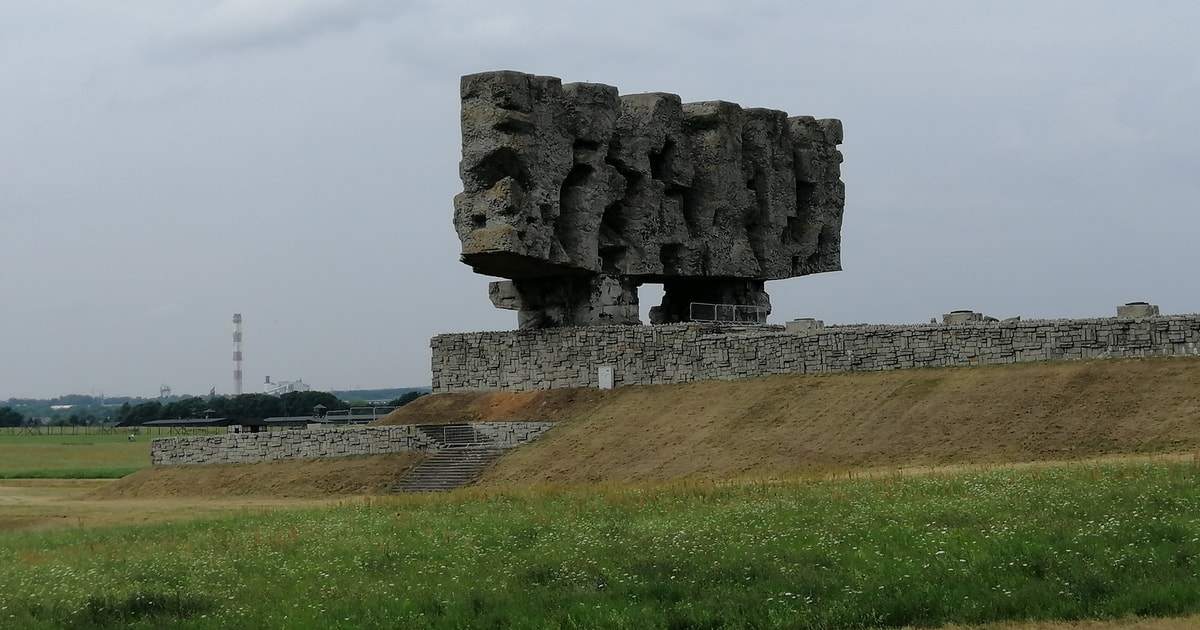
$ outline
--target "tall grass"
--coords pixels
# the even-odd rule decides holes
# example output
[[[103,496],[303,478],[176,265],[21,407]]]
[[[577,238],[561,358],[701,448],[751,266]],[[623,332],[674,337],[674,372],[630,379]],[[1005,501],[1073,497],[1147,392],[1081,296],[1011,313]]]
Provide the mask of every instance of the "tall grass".
[[[133,442],[128,441],[128,433],[117,434],[68,435],[0,435],[0,479],[29,478],[117,478],[150,466],[150,438],[141,435]]]
[[[131,466],[127,467],[115,466],[104,466],[89,468],[59,468],[25,469],[10,471],[0,471],[0,480],[23,479],[118,479],[143,469],[147,466]]]
[[[403,497],[304,511],[260,513],[182,524],[0,535],[0,626],[30,628],[84,627],[283,628],[441,627],[578,628],[835,628],[920,626],[1022,619],[1067,619],[1188,614],[1200,610],[1200,468],[1187,464],[1144,464],[1060,468],[850,481],[575,489],[558,492],[461,493],[447,497]]]

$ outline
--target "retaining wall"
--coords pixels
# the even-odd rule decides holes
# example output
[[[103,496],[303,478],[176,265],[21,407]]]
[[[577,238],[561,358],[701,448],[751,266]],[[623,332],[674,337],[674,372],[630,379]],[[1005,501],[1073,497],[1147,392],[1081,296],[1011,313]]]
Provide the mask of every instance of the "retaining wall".
[[[265,433],[245,433],[208,436],[157,438],[151,441],[151,457],[153,465],[187,465],[249,463],[278,460],[384,454],[397,452],[435,450],[444,446],[414,425],[375,427],[299,429]],[[499,448],[511,448],[534,440],[554,424],[546,422],[510,422],[506,423],[472,423],[476,436],[487,441],[486,445]]]
[[[443,334],[432,339],[432,388],[434,393],[488,390],[522,391],[566,387],[597,387],[599,366],[612,366],[614,385],[678,383],[705,380],[728,380],[767,375],[903,369],[919,367],[961,366],[1095,358],[1200,355],[1200,314],[1127,319],[1035,320],[955,324],[830,326],[798,334],[788,332],[781,326],[726,326],[710,324],[592,327]]]

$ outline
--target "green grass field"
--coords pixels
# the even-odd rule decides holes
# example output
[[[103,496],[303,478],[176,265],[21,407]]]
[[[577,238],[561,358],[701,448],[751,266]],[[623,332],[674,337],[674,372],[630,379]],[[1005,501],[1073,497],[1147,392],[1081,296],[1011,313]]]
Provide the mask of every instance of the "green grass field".
[[[27,478],[117,478],[150,466],[150,436],[137,436],[136,442],[128,442],[128,432],[111,434],[74,435],[70,434],[43,434],[39,435],[0,433],[0,479]]]
[[[577,490],[388,498],[315,510],[246,513],[238,517],[173,524],[0,534],[0,626],[19,628],[365,628],[839,628],[924,626],[1009,620],[1181,615],[1200,612],[1200,467],[1190,463],[1077,466],[845,481],[581,488]]]

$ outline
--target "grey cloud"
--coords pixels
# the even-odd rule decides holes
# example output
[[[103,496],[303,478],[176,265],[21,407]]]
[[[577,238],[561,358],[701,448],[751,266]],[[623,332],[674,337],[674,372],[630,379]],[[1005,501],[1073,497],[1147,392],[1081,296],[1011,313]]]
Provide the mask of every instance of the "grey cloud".
[[[403,11],[405,4],[386,0],[222,0],[199,16],[195,23],[184,26],[171,40],[159,48],[169,57],[182,58],[203,57],[224,52],[277,49],[297,46],[318,37],[352,30],[368,22],[390,20]]]
[[[439,332],[510,328],[515,319],[487,302],[486,281],[458,262],[459,245],[449,217],[458,181],[458,75],[502,67],[618,86],[622,92],[669,91],[689,101],[714,99],[844,120],[847,198],[842,271],[772,284],[773,322],[810,315],[830,322],[916,322],[955,308],[1044,317],[1105,315],[1116,303],[1145,298],[1174,313],[1200,309],[1190,277],[1168,271],[1195,268],[1197,150],[1200,50],[1191,31],[1200,14],[1197,3],[1157,3],[1155,11],[1117,1],[966,3],[944,0],[915,3],[680,0],[588,2],[479,0],[269,0],[82,3],[65,0],[11,0],[0,32],[0,77],[9,88],[0,104],[0,230],[15,235],[0,253],[0,286],[15,298],[0,335],[0,396],[45,396],[100,388],[113,394],[154,394],[164,381],[180,392],[229,391],[229,316],[246,315],[246,379],[302,377],[316,387],[427,385],[429,337]]]

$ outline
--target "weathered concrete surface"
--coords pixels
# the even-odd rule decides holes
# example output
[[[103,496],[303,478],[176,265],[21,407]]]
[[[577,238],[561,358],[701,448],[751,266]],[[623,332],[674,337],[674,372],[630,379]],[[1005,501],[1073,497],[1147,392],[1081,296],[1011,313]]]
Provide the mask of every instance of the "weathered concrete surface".
[[[1159,306],[1141,302],[1132,302],[1117,307],[1117,318],[1136,318],[1155,317],[1159,316]]]
[[[493,287],[491,294],[497,307],[518,309],[521,328],[638,323],[637,287],[646,282],[663,283],[665,299],[653,318],[660,322],[685,321],[689,302],[770,305],[763,282],[840,269],[840,233],[845,191],[840,177],[842,129],[839,120],[790,117],[780,110],[748,109],[724,101],[684,103],[674,94],[654,93],[621,96],[613,86],[585,83],[562,84],[558,78],[503,71],[462,77],[462,191],[455,199],[455,227],[462,243],[462,260],[479,273],[511,279],[511,284]]]

